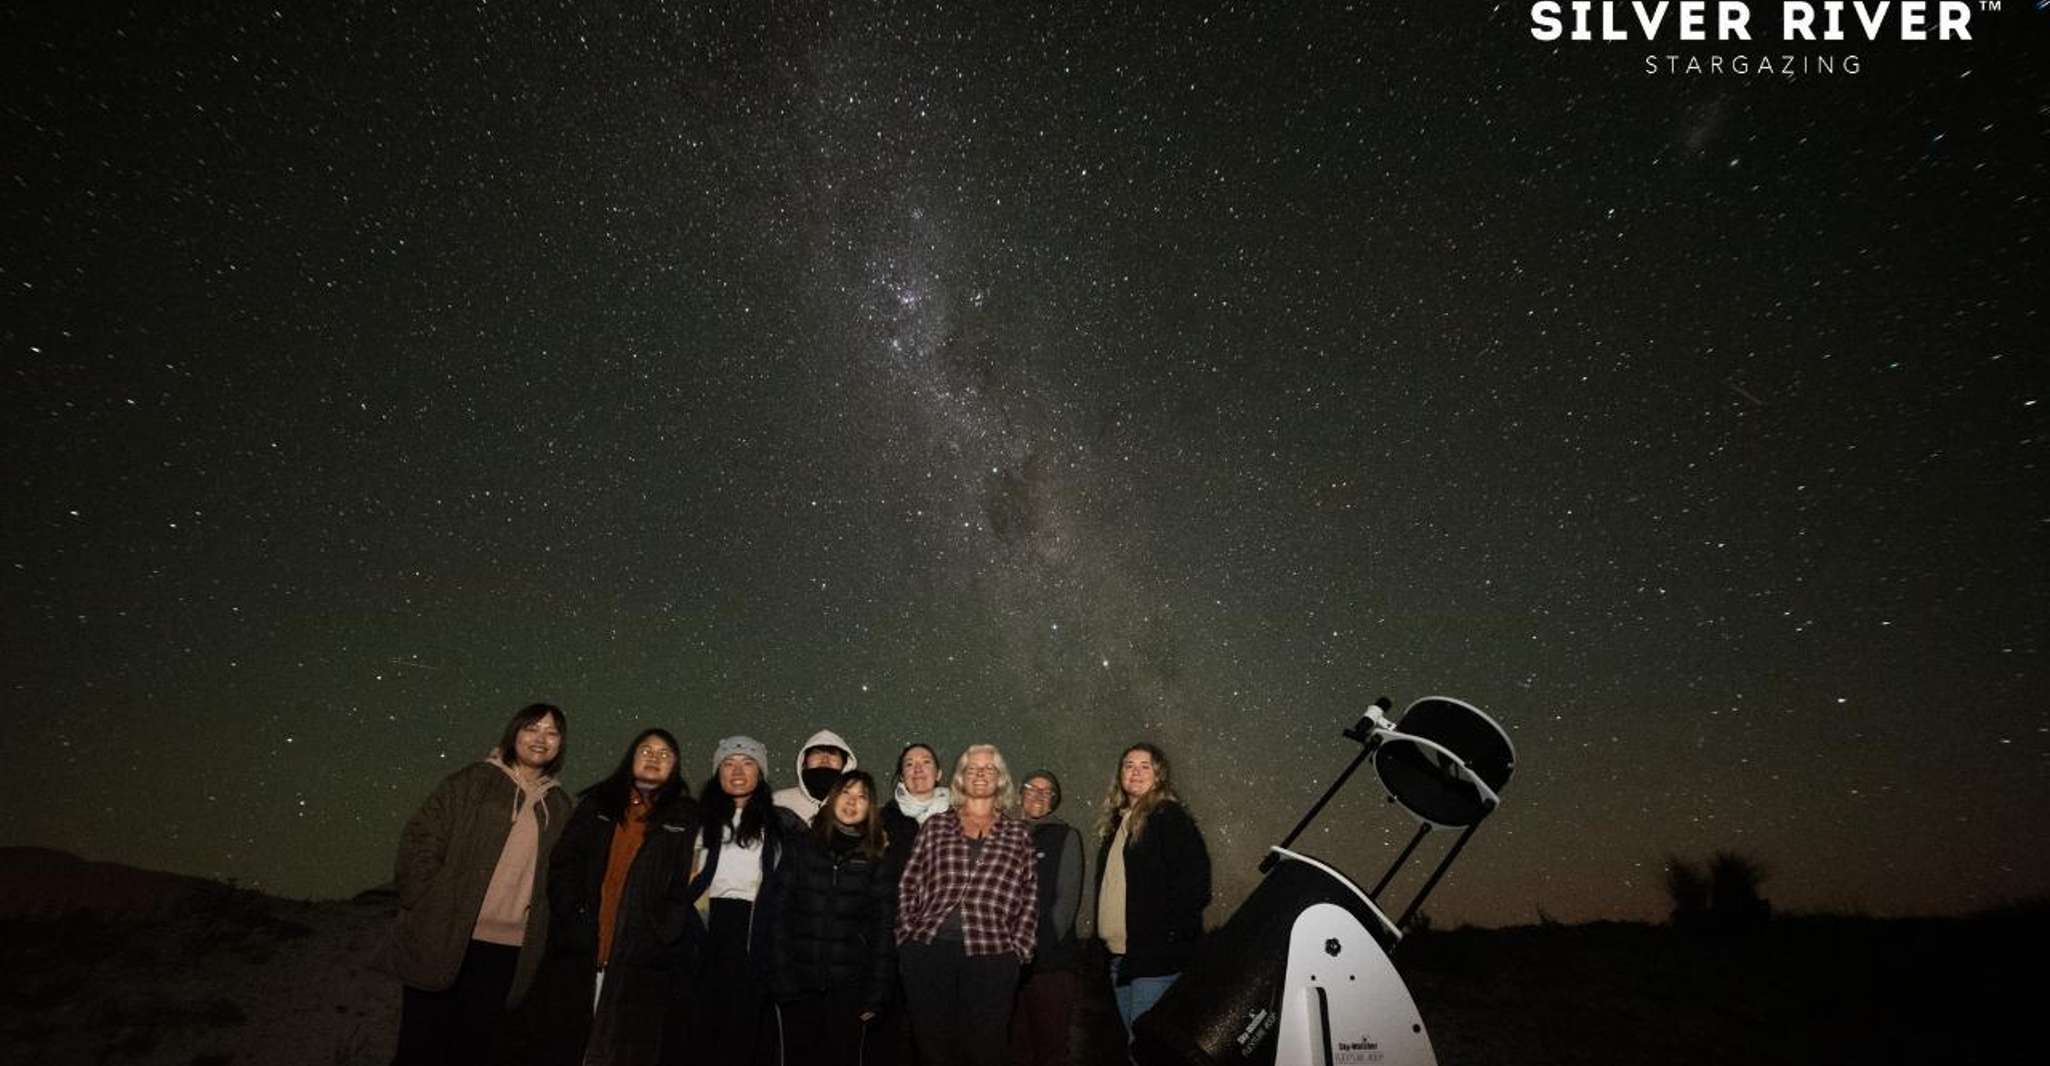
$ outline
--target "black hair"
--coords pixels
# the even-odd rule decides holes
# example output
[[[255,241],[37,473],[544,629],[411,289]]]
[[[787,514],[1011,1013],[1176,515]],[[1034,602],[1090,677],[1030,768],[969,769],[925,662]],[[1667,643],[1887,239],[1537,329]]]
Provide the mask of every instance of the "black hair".
[[[868,806],[860,831],[858,848],[864,857],[872,861],[880,859],[887,849],[888,839],[880,817],[882,805],[877,795],[875,780],[866,771],[856,770],[843,773],[829,790],[818,813],[814,817],[811,829],[815,839],[821,846],[828,846],[839,822],[833,808],[842,793],[851,785],[859,785],[867,796]]]
[[[583,790],[579,795],[597,798],[601,810],[616,822],[624,818],[636,783],[633,770],[637,752],[649,738],[659,739],[668,747],[672,755],[669,778],[645,797],[652,811],[678,795],[688,795],[688,785],[681,772],[681,750],[674,736],[665,729],[649,728],[641,731],[627,747],[615,770],[608,776]]]
[[[765,770],[757,764],[759,774],[756,788],[746,797],[738,827],[733,827],[733,843],[745,846],[762,841],[769,829],[770,820],[775,817],[773,786]],[[719,774],[715,771],[702,788],[698,799],[703,822],[701,838],[708,851],[720,844],[721,836],[731,824],[736,805],[735,799],[724,791]]]
[[[566,717],[560,707],[547,703],[532,703],[516,712],[509,721],[499,742],[498,751],[501,760],[509,767],[518,765],[517,741],[520,732],[544,717],[553,716],[561,740],[554,758],[542,768],[542,772],[551,777],[557,775],[567,756],[568,742]]]
[[[827,743],[808,745],[800,754],[800,761],[808,760],[812,753],[820,751],[833,752],[839,756],[843,765],[851,759],[851,753],[842,745]]]
[[[923,749],[932,756],[935,767],[935,779],[936,787],[940,782],[940,762],[936,749],[928,743],[914,741],[904,746],[895,762],[893,770],[895,780],[902,781],[902,766],[905,756],[915,749]]]

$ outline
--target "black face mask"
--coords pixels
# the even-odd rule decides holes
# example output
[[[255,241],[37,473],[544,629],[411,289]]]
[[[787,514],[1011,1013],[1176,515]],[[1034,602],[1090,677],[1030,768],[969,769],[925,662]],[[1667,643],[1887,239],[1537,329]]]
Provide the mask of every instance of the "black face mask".
[[[822,799],[841,775],[842,771],[833,767],[820,766],[803,769],[801,773],[802,784],[807,794],[816,799]]]

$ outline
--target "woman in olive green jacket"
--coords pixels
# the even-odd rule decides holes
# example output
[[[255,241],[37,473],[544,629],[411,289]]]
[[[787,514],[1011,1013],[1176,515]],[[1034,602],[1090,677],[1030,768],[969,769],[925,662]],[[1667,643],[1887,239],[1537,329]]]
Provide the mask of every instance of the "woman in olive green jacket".
[[[559,707],[534,703],[515,714],[491,754],[445,778],[404,828],[397,857],[395,882],[400,908],[391,953],[391,969],[404,983],[396,1066],[487,1062],[507,1009],[523,996],[543,953],[548,922],[547,854],[568,819],[572,803],[554,779],[565,753],[566,721]]]

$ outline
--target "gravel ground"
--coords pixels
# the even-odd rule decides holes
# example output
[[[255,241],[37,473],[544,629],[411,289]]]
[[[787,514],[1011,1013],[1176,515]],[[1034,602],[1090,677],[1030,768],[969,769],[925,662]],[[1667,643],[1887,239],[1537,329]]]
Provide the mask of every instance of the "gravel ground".
[[[1445,1066],[1740,1063],[1993,1062],[2031,1034],[2023,1028],[2050,922],[2050,909],[2038,905],[1967,919],[1784,918],[1742,935],[1685,935],[1664,927],[1621,923],[1429,932],[1403,943],[1396,958]],[[391,923],[390,894],[372,893],[351,901],[289,902],[200,880],[81,860],[40,849],[0,849],[0,1059],[19,1064],[99,1064],[368,1066],[389,1061],[398,1013],[398,985],[369,967]],[[1086,981],[1075,1033],[1077,1066],[1110,1066],[1122,1060],[1122,1038],[1105,980]]]

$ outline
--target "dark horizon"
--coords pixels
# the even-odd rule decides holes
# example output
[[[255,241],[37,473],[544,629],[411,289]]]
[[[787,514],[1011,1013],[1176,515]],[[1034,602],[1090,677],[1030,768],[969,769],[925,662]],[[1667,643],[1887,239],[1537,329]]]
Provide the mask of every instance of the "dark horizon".
[[[8,728],[0,779],[14,841],[312,897],[344,896],[387,880],[399,825],[442,774],[483,753],[512,709],[545,698],[569,712],[571,788],[598,778],[642,724],[674,730],[695,785],[720,735],[760,736],[784,784],[801,737],[831,726],[878,772],[906,741],[998,743],[1017,769],[1054,768],[1082,825],[1125,743],[1161,742],[1210,841],[1227,913],[1259,861],[1352,754],[1339,735],[1375,697],[1459,696],[1495,716],[1520,749],[1516,778],[1427,909],[1441,926],[1661,917],[1663,860],[1733,849],[1764,863],[1781,909],[1960,915],[2050,894],[2032,817],[2050,798],[2043,641],[2050,591],[2044,312],[2050,105],[2043,11],[1975,12],[1973,40],[1862,47],[1858,75],[1646,75],[1636,46],[1533,41],[1526,8],[1320,11],[957,10],[909,3],[856,14],[815,5],[629,10],[10,11],[5,286],[8,517],[0,542]],[[1411,830],[1362,776],[1302,845],[1370,883]]]

